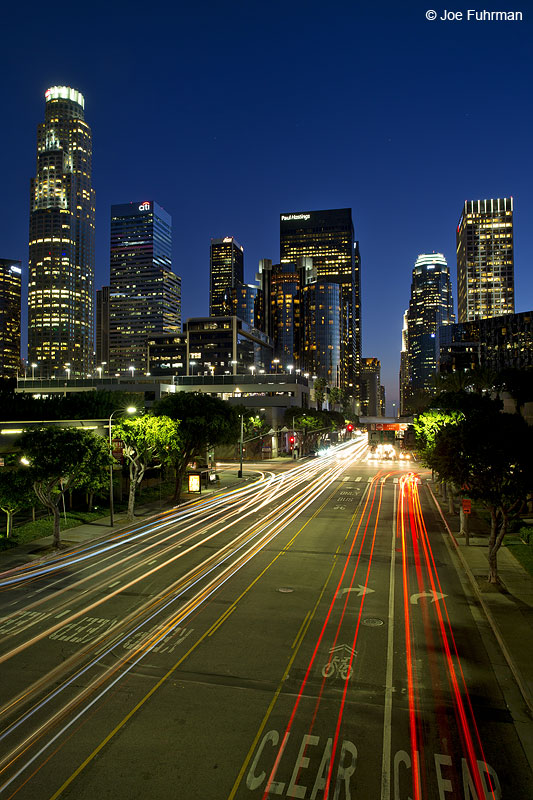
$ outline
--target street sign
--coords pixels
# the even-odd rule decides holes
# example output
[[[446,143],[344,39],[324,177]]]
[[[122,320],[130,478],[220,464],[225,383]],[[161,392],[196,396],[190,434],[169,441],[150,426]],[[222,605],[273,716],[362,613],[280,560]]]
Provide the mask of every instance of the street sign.
[[[468,514],[472,513],[471,512],[471,500],[467,498],[463,498],[462,503],[462,505],[463,513]]]

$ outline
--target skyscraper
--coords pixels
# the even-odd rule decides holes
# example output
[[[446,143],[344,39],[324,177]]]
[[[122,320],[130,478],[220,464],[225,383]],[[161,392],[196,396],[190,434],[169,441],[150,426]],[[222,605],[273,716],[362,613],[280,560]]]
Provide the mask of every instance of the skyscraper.
[[[416,261],[412,276],[411,295],[407,317],[408,375],[407,392],[410,398],[405,398],[406,406],[418,392],[435,393],[434,381],[439,351],[439,326],[454,323],[452,288],[449,271],[445,257],[441,253],[421,254]]]
[[[109,373],[110,361],[109,326],[110,322],[110,286],[103,286],[101,289],[96,291],[96,311],[95,342],[95,367],[99,374],[105,374]]]
[[[340,335],[341,319],[341,286],[337,283],[318,280],[301,287],[300,295],[300,324],[298,334],[298,365],[302,371],[323,379],[332,387],[340,387],[341,361],[341,339]]]
[[[153,200],[111,206],[110,305],[109,338],[111,374],[123,372],[131,367],[143,371],[147,369],[148,338],[156,333],[181,332],[181,279],[171,269],[171,216]]]
[[[5,259],[0,259],[0,378],[11,378],[16,376],[20,367],[21,323],[21,261]]]
[[[311,257],[317,280],[339,283],[341,290],[341,320],[340,324],[341,346],[341,364],[340,385],[357,399],[359,398],[359,384],[361,349],[360,262],[358,243],[354,239],[354,233],[351,209],[337,209],[321,211],[280,214],[280,262],[296,262],[299,257]]]
[[[457,229],[458,322],[462,322],[493,317],[514,312],[513,202],[513,198],[498,198],[489,200],[466,201]]]
[[[209,310],[210,316],[217,316],[224,315],[227,310],[224,299],[227,291],[244,282],[244,258],[242,246],[231,235],[223,238],[211,239],[210,254],[210,299]]]
[[[29,247],[29,295],[28,346],[29,362],[39,362],[41,376],[49,376],[69,363],[71,376],[85,375],[91,367],[93,352],[93,325],[94,227],[94,192],[91,183],[92,136],[84,117],[84,98],[80,92],[66,86],[53,86],[45,92],[45,121],[37,127],[37,162],[36,177],[31,180]]]

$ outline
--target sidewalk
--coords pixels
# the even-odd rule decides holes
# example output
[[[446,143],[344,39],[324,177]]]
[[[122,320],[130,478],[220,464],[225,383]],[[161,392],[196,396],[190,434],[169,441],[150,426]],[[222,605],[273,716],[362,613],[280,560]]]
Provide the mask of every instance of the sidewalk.
[[[128,523],[125,510],[114,514],[114,526],[110,527],[110,517],[107,515],[92,522],[70,528],[60,534],[65,545],[74,546],[105,538],[138,522],[172,509],[172,504],[156,501],[135,508],[135,523]],[[58,551],[53,548],[53,536],[47,536],[0,552],[0,573],[30,563],[35,563],[48,557],[57,555]],[[256,477],[256,471],[245,467],[243,478],[237,478],[237,464],[234,469],[218,470],[220,480],[197,493],[182,492],[179,507],[196,503],[210,496],[235,487],[240,486]],[[67,553],[66,549],[59,552]]]
[[[451,515],[445,510],[445,505],[436,493],[435,488],[428,481],[428,486],[435,500],[439,512],[449,533],[452,545],[456,551],[508,664],[530,713],[533,714],[533,578],[522,566],[504,545],[498,552],[498,571],[501,587],[492,586],[486,579],[488,574],[488,529],[486,523],[473,513],[470,518],[470,545],[466,546],[465,538],[459,535],[459,514]]]

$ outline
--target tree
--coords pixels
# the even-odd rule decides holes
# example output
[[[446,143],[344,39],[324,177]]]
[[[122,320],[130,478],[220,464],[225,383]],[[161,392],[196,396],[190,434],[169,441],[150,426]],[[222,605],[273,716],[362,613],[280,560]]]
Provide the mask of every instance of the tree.
[[[509,517],[520,508],[533,486],[533,466],[530,455],[533,444],[533,431],[521,417],[514,414],[495,413],[485,416],[477,415],[469,419],[464,419],[453,425],[446,425],[437,432],[431,458],[431,465],[443,479],[454,483],[460,495],[482,502],[489,511],[491,519],[491,528],[488,546],[489,569],[488,580],[492,583],[498,582],[497,555],[508,528]]]
[[[6,531],[6,537],[10,537],[12,533],[13,521],[13,517],[16,512],[26,508],[31,505],[34,499],[33,485],[28,469],[14,469],[0,472],[0,508],[7,514]]]
[[[327,385],[325,379],[321,378],[317,378],[314,382],[313,387],[316,406],[317,410],[322,410],[323,403],[325,398],[325,391]]]
[[[206,450],[219,445],[236,443],[240,435],[240,417],[237,411],[225,401],[207,394],[191,392],[177,392],[165,396],[154,405],[153,413],[157,416],[167,416],[179,422],[180,449],[174,453],[174,465],[176,472],[176,482],[174,502],[179,502],[182,485],[187,465],[195,455],[205,454]]]
[[[342,392],[340,388],[336,386],[333,386],[330,391],[330,402],[331,406],[342,405]]]
[[[83,480],[89,481],[102,474],[110,464],[111,458],[106,440],[87,430],[76,428],[49,427],[27,431],[20,436],[17,442],[23,456],[29,463],[29,471],[35,493],[42,504],[52,512],[54,547],[61,547],[59,503],[64,494],[75,485],[83,485]]]
[[[113,436],[123,441],[123,455],[129,463],[129,474],[130,480],[127,515],[128,521],[133,521],[136,491],[137,487],[141,483],[147,468],[154,464],[157,459],[161,465],[172,461],[180,450],[180,432],[178,423],[165,416],[146,415],[141,417],[125,418],[117,422],[113,427]]]

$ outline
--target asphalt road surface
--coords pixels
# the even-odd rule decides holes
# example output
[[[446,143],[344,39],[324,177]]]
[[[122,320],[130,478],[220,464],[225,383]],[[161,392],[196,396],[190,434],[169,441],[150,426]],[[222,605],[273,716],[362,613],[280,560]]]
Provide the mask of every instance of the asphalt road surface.
[[[133,800],[137,798],[189,800],[251,800],[276,797],[342,800],[488,800],[533,798],[533,779],[514,720],[487,654],[493,648],[456,565],[425,483],[427,476],[415,466],[369,462],[366,441],[356,441],[332,450],[329,456],[295,464],[293,469],[264,473],[242,487],[160,515],[97,543],[81,546],[0,576],[0,738],[0,797],[24,800]]]

